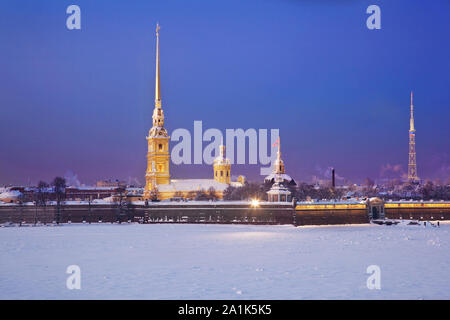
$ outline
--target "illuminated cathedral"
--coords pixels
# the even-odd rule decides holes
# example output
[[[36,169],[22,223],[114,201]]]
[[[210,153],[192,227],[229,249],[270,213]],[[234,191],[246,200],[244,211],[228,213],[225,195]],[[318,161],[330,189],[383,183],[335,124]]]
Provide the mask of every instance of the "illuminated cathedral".
[[[167,131],[164,127],[164,114],[161,101],[160,68],[159,46],[159,25],[157,25],[156,32],[156,67],[155,90],[155,105],[152,117],[152,126],[146,139],[148,144],[147,159],[147,168],[145,176],[145,182],[144,199],[150,199],[156,193],[159,200],[169,199],[175,197],[182,197],[187,198],[191,192],[214,190],[218,198],[223,198],[223,192],[229,185],[238,186],[242,186],[244,181],[243,177],[240,177],[238,182],[231,182],[231,161],[226,157],[225,148],[222,141],[219,156],[214,160],[213,171],[213,179],[170,179],[170,158],[169,145],[170,137]]]

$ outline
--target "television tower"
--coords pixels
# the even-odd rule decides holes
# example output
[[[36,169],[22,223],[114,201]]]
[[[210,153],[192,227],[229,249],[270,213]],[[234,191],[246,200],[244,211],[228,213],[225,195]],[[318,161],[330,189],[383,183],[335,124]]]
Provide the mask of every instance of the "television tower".
[[[414,183],[418,183],[419,181],[417,174],[416,154],[415,147],[415,129],[414,125],[413,106],[413,93],[411,90],[411,113],[410,118],[409,141],[409,152],[408,175],[408,181]]]

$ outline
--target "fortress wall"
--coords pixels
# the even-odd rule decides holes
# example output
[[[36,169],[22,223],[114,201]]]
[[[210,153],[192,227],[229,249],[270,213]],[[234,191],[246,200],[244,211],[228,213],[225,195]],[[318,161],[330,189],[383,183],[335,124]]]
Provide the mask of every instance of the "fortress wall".
[[[60,210],[59,222],[66,223],[70,221],[74,223],[89,222],[114,222],[119,221],[124,222],[128,221],[146,223],[181,222],[186,223],[240,223],[316,225],[351,224],[360,224],[369,222],[366,206],[354,208],[336,209],[337,206],[324,208],[310,205],[306,206],[298,205],[294,211],[292,204],[261,203],[259,207],[254,208],[248,203],[243,202],[231,203],[225,203],[220,202],[191,203],[187,202],[181,203],[152,203],[148,206],[142,205],[125,205],[120,207],[114,204],[76,205],[63,205]],[[33,206],[4,205],[0,207],[0,223],[10,222],[15,223],[25,222],[31,224],[37,221],[44,223],[52,223],[57,220],[57,211],[56,206],[37,207]],[[450,220],[450,207],[424,206],[419,205],[404,207],[402,205],[386,204],[385,209],[386,218],[393,219],[442,220]]]
[[[142,206],[138,205],[125,206],[121,208],[116,205],[65,205],[60,208],[59,223],[66,223],[70,221],[74,223],[88,222],[114,222],[118,221],[123,222],[128,221],[146,223],[181,222],[197,223],[255,223],[278,224],[293,224],[293,210],[291,205],[266,205],[256,208],[244,204],[224,204],[208,203],[202,204],[170,204]],[[37,207],[31,206],[0,206],[0,223],[10,222],[15,223],[33,223],[37,221],[44,223],[52,223],[58,220],[56,206]]]
[[[35,223],[35,221],[46,224],[51,223],[57,220],[57,210],[56,206],[37,207],[31,206],[26,206],[22,207],[16,206],[0,206],[0,223],[10,222],[15,223],[19,223],[23,222],[28,223]],[[98,222],[99,216],[105,221],[116,221],[118,212],[118,210],[111,206],[105,206],[91,206],[90,210],[88,206],[61,206],[60,213],[59,222],[66,223],[69,221],[76,223],[85,221]]]
[[[385,210],[386,218],[391,219],[403,219],[426,220],[450,220],[450,208],[434,208],[426,207],[404,208],[401,207],[397,208],[387,208],[386,206]]]
[[[298,226],[305,225],[330,225],[353,224],[362,224],[369,223],[368,215],[366,209],[348,209],[342,210],[324,209],[322,210],[296,210],[296,221]]]

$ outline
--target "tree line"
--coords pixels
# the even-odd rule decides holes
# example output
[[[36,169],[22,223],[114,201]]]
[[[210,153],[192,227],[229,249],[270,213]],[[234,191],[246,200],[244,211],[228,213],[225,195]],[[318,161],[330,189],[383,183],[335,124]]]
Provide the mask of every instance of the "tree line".
[[[287,184],[286,186],[291,193],[291,197],[295,198],[299,201],[303,201],[309,199],[339,199],[343,196],[344,190],[323,186],[317,188],[313,184],[301,183],[299,185],[291,184]],[[258,183],[252,182],[247,182],[241,187],[237,187],[229,186],[224,192],[224,200],[250,200],[252,199],[267,200],[267,193],[272,186],[271,182]]]

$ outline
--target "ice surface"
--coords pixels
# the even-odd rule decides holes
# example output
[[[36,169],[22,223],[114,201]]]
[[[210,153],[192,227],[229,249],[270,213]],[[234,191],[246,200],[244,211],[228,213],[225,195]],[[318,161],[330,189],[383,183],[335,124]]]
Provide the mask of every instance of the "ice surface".
[[[228,225],[158,224],[148,225],[126,224],[108,224],[72,225],[53,227],[0,227],[0,298],[5,299],[348,299],[450,299],[450,224],[441,224],[441,228],[403,225],[391,226],[368,225],[313,227]],[[81,290],[66,289],[66,267],[77,264],[81,269]],[[369,265],[378,265],[381,269],[381,290],[369,290],[366,285],[367,277],[366,270]]]

